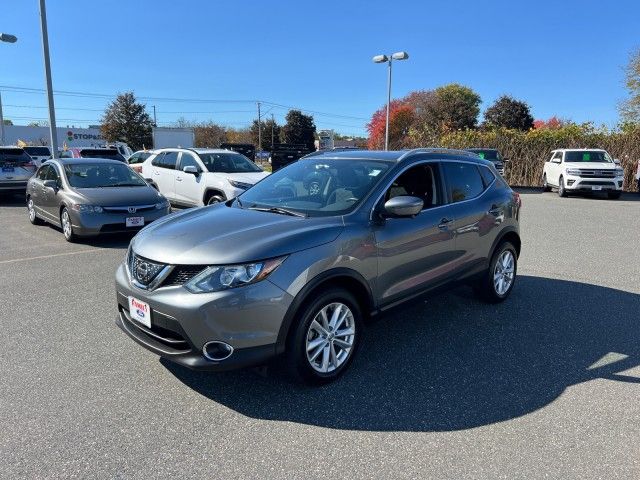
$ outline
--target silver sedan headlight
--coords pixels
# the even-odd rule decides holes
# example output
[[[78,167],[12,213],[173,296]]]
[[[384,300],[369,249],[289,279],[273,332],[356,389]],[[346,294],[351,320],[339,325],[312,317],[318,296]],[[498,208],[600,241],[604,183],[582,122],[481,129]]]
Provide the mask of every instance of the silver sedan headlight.
[[[272,272],[276,270],[286,257],[280,257],[273,259],[251,263],[238,265],[222,266],[210,266],[197,275],[184,285],[186,289],[193,293],[201,293],[214,292],[233,288],[258,282],[268,277]]]
[[[93,205],[79,204],[75,204],[72,206],[73,210],[77,211],[81,213],[102,213],[104,209],[100,206]]]

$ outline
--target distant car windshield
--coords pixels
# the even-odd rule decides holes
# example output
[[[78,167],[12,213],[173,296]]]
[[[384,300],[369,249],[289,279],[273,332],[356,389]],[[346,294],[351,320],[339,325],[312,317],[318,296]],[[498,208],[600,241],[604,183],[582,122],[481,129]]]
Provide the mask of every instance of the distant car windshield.
[[[31,157],[21,148],[0,148],[0,165],[23,165],[31,162]]]
[[[258,172],[262,172],[262,170],[250,160],[241,154],[229,152],[231,153],[199,153],[199,156],[209,172],[235,173]]]
[[[613,163],[613,161],[607,152],[601,151],[566,151],[564,159],[565,162],[592,162],[609,163]]]
[[[333,160],[321,158],[310,158],[295,162],[270,175],[240,196],[238,206],[242,208],[265,210],[273,209],[283,211],[283,209],[308,216],[323,216],[342,215],[352,210],[382,178],[389,167],[389,163],[370,160]]]
[[[26,146],[25,148],[24,146],[24,151],[28,153],[29,155],[42,156],[50,156],[51,154],[48,147],[38,146]]]
[[[148,185],[145,181],[129,167],[125,164],[111,163],[104,163],[82,162],[84,163],[68,164],[64,167],[66,176],[70,185],[75,188],[95,188],[118,187],[138,187]]]
[[[470,151],[476,154],[481,158],[492,161],[499,161],[502,159],[501,158],[498,151],[496,150],[486,150],[474,149]]]
[[[115,149],[82,149],[80,152],[80,156],[84,158],[102,158],[121,161],[124,162],[126,161],[124,157]]]

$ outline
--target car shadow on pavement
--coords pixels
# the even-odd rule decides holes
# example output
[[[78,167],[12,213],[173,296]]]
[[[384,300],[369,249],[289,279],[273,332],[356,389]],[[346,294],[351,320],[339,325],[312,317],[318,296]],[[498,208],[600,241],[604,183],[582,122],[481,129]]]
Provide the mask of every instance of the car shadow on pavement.
[[[583,283],[520,275],[511,297],[501,305],[487,305],[475,300],[469,289],[463,288],[391,311],[368,327],[360,353],[348,372],[337,382],[317,388],[299,386],[291,383],[279,370],[264,376],[248,371],[215,374],[191,371],[162,359],[164,366],[183,383],[208,398],[251,418],[294,422],[336,429],[379,431],[446,431],[472,428],[523,416],[547,405],[559,397],[569,386],[596,379],[637,383],[640,391],[640,378],[623,372],[640,364],[640,330],[638,326],[640,295]]]

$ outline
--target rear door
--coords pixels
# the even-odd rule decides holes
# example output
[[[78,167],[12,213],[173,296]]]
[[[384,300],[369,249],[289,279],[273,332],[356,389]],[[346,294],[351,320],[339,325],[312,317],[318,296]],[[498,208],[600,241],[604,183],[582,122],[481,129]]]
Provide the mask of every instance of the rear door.
[[[154,171],[153,180],[157,185],[159,190],[164,196],[170,200],[175,200],[175,186],[176,170],[178,159],[178,151],[167,151],[157,157],[157,162],[154,162]]]
[[[203,172],[204,168],[192,153],[188,152],[181,152],[179,162],[179,166],[176,172],[175,193],[175,200],[182,203],[192,205],[197,205],[202,201],[203,191],[202,186]],[[200,172],[196,175],[190,173],[186,173],[182,170],[187,166],[193,166]]]
[[[378,209],[390,198],[407,195],[422,198],[424,203],[423,209],[417,216],[410,218],[388,218],[374,223],[374,231],[378,260],[378,278],[376,284],[377,294],[382,303],[392,303],[403,298],[438,285],[450,277],[455,257],[455,243],[453,231],[445,220],[449,215],[442,180],[440,162],[428,161],[413,166],[396,177],[378,203]]]
[[[34,203],[34,207],[38,213],[42,216],[49,218],[44,211],[42,207],[41,202],[44,194],[43,190],[44,188],[43,183],[47,176],[48,172],[51,167],[49,165],[45,165],[40,167],[31,183],[30,182],[30,187],[28,192],[30,196]]]
[[[494,174],[492,170],[487,167],[470,162],[458,161],[445,161],[443,165],[448,196],[451,225],[451,229],[455,236],[456,266],[456,277],[471,275],[486,268],[486,261],[501,224],[505,217],[505,212],[508,207],[508,197],[503,194],[504,189],[494,188],[496,184],[503,185],[503,181]]]

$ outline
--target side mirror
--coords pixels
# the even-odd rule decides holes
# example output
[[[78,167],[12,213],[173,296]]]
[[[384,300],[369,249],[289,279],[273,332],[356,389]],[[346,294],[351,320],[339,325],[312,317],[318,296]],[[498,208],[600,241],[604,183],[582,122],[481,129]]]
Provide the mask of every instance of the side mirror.
[[[186,166],[183,168],[183,172],[186,173],[196,175],[196,176],[199,175],[199,171],[198,170],[195,166],[189,165],[190,166]]]
[[[554,163],[559,164],[561,163],[561,159],[553,158],[555,159],[551,159],[551,162]]]
[[[422,199],[411,196],[397,196],[387,201],[384,205],[382,213],[384,216],[391,217],[412,217],[418,214],[422,210],[424,203]]]
[[[616,165],[620,165],[621,163],[619,159],[613,159],[613,160]]]
[[[58,188],[57,182],[54,180],[46,180],[43,182],[43,186],[47,188],[50,188],[54,190],[57,190]]]

